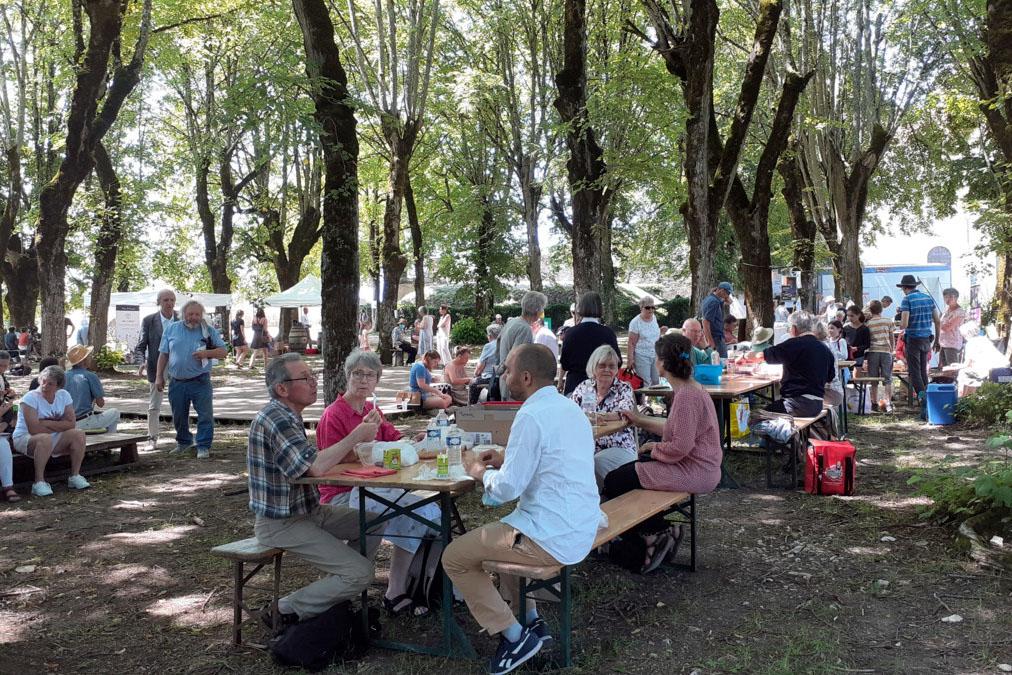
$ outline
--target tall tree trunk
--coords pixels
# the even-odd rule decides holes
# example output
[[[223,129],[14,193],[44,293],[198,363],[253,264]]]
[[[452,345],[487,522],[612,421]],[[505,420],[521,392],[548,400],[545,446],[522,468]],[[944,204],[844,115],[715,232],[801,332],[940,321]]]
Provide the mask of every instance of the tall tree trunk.
[[[28,249],[23,248],[20,235],[15,234],[9,239],[6,254],[2,264],[7,290],[6,302],[12,324],[19,328],[25,328],[34,325],[38,302],[39,290],[38,257],[34,241]]]
[[[554,79],[559,93],[553,103],[566,127],[566,143],[569,153],[567,172],[571,195],[572,214],[571,221],[574,288],[577,295],[591,290],[600,291],[601,280],[600,259],[595,234],[595,224],[602,222],[603,181],[607,168],[593,129],[590,125],[587,109],[587,76],[586,67],[587,37],[585,0],[564,0],[563,66]]]
[[[119,245],[123,235],[122,204],[121,186],[113,164],[103,143],[99,142],[94,149],[95,170],[104,198],[104,207],[99,219],[100,226],[95,246],[95,255],[89,314],[89,342],[97,351],[106,346],[108,335],[108,313]]]
[[[20,147],[15,137],[7,147],[3,148],[4,158],[7,168],[7,175],[8,181],[6,193],[8,197],[2,202],[4,207],[0,211],[0,252],[6,252],[18,220],[21,202],[20,196],[25,188],[22,184]],[[4,280],[9,296],[11,289],[10,281],[4,270]],[[4,326],[2,302],[0,303],[0,327]]]
[[[383,123],[390,151],[388,175],[388,190],[385,203],[383,223],[382,268],[383,287],[382,298],[377,314],[377,328],[379,332],[379,353],[382,363],[392,364],[392,330],[396,322],[395,318],[400,280],[408,260],[400,247],[401,212],[408,179],[409,163],[418,128],[417,122],[409,122],[401,126],[397,120],[387,117]]]
[[[799,297],[802,308],[808,311],[816,311],[815,265],[815,250],[817,231],[816,223],[808,215],[805,208],[802,192],[804,185],[797,154],[798,149],[796,140],[792,140],[778,162],[778,170],[783,180],[782,194],[788,210],[792,239],[792,264],[801,270]]]
[[[325,403],[329,404],[345,386],[342,367],[344,360],[355,346],[359,288],[358,201],[357,164],[359,150],[354,111],[348,102],[347,76],[340,60],[340,51],[334,40],[334,29],[325,0],[292,0],[294,11],[303,35],[307,73],[313,82],[311,93],[314,104],[314,117],[319,125],[325,172],[323,196],[323,238],[321,295],[327,299],[322,308],[323,321],[324,391]]]
[[[492,277],[490,270],[489,255],[494,243],[496,235],[495,226],[495,216],[488,198],[483,196],[481,215],[478,232],[477,245],[474,251],[475,261],[475,296],[474,300],[475,314],[478,322],[487,317],[491,317],[494,300],[491,283]]]
[[[600,273],[600,284],[599,289],[602,299],[603,311],[602,320],[607,324],[614,324],[616,319],[617,304],[618,300],[616,296],[616,276],[614,262],[612,255],[612,227],[613,213],[611,207],[611,200],[617,190],[613,187],[605,191],[602,201],[601,220],[595,227],[595,238],[598,243],[596,251]]]
[[[424,263],[423,236],[418,216],[411,180],[409,172],[405,190],[405,203],[412,240],[412,255],[414,267],[414,277],[415,307],[425,305],[425,276]]]
[[[39,283],[42,297],[42,353],[62,355],[66,350],[66,336],[64,326],[66,257],[65,244],[69,228],[67,215],[76,190],[93,168],[94,145],[101,140],[114,122],[124,102],[139,80],[151,24],[151,0],[144,0],[141,22],[132,58],[129,63],[120,63],[118,50],[126,4],[116,0],[84,0],[84,9],[88,16],[90,28],[86,48],[79,33],[82,60],[77,68],[74,88],[70,101],[63,159],[55,176],[41,191],[39,199],[38,250]],[[117,48],[116,66],[110,83],[108,68],[114,44]],[[99,110],[100,97],[104,102]]]
[[[520,182],[523,205],[523,213],[526,230],[528,252],[527,265],[527,275],[531,290],[543,290],[543,280],[541,270],[542,257],[539,240],[538,223],[540,208],[540,201],[543,188],[534,178],[534,159],[529,155],[523,155],[520,164]]]
[[[380,237],[378,224],[374,217],[368,222],[368,237],[370,265],[368,274],[373,284],[373,307],[378,310],[382,299],[381,295],[382,291],[382,281],[381,277],[382,267],[381,258],[382,254],[381,249],[382,242]]]

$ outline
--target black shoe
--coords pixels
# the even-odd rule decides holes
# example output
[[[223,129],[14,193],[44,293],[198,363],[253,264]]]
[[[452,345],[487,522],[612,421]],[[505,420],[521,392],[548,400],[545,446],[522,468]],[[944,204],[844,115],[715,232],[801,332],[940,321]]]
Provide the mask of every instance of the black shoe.
[[[553,645],[555,640],[549,633],[547,624],[542,617],[538,616],[531,623],[527,624],[526,629],[532,632],[538,638],[541,643],[543,648],[547,648]]]
[[[503,636],[494,656],[489,663],[489,675],[504,675],[511,672],[530,659],[540,651],[542,644],[541,640],[528,628],[524,628],[517,642],[511,642]]]
[[[286,627],[299,623],[299,618],[297,613],[284,613],[279,611],[279,619],[278,632],[283,631]],[[272,613],[272,608],[270,602],[259,609],[259,614],[262,622],[269,630],[273,630]]]

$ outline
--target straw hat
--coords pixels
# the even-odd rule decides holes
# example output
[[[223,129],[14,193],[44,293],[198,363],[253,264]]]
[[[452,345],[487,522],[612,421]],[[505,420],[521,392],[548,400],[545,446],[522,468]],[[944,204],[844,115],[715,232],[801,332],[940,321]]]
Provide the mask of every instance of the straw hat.
[[[774,337],[774,332],[772,329],[760,326],[757,326],[754,330],[751,337],[751,342],[754,344],[765,343],[770,341]]]
[[[70,366],[74,366],[80,363],[89,357],[93,351],[93,346],[75,345],[68,350],[67,358]]]

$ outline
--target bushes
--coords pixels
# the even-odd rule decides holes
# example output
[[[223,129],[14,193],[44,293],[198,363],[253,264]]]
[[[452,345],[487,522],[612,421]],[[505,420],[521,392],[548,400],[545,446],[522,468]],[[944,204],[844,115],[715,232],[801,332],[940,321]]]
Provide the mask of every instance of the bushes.
[[[996,383],[986,382],[974,393],[963,397],[956,404],[956,417],[961,421],[973,426],[989,426],[993,425],[1010,426],[1012,422],[1006,418],[1007,412],[1012,410],[1012,386]]]
[[[451,343],[455,346],[460,346],[464,345],[477,346],[483,345],[487,340],[484,325],[480,326],[473,318],[465,318],[454,322],[451,327]]]
[[[123,353],[105,346],[94,353],[93,359],[95,370],[106,372],[110,372],[114,370],[115,366],[125,362],[125,357]]]

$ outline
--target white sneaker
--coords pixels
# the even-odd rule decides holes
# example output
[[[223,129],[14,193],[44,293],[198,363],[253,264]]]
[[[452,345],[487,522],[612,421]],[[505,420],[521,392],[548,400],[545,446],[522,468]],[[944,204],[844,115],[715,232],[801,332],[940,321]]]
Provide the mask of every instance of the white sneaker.
[[[34,482],[31,492],[33,496],[42,497],[53,496],[53,491],[49,483],[45,481]]]
[[[149,438],[147,442],[146,448],[149,452],[153,452],[157,450],[157,446],[158,444],[157,439],[153,438]]]
[[[90,488],[91,484],[82,476],[80,474],[76,474],[69,477],[67,481],[69,488],[78,490]]]
[[[196,453],[196,459],[209,459],[209,448],[197,448]]]

